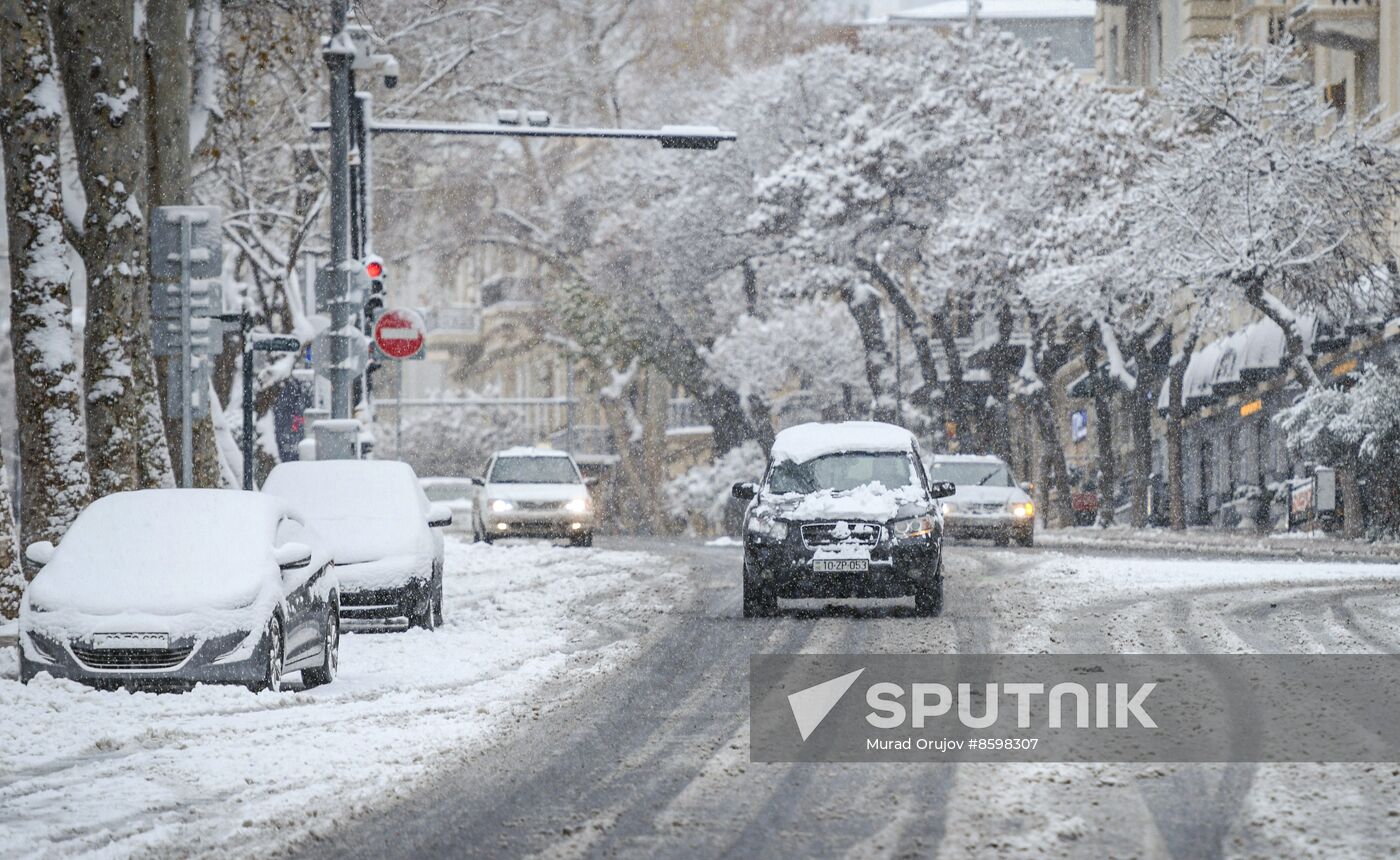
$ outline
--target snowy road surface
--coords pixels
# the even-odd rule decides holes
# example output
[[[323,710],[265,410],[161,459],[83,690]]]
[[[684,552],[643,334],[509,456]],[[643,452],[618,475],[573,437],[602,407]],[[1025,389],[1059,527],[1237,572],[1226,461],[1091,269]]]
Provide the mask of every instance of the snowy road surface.
[[[0,649],[0,858],[74,855],[263,855],[311,830],[329,830],[336,821],[412,789],[421,778],[511,734],[520,724],[560,706],[591,676],[611,670],[679,590],[676,576],[647,554],[545,546],[473,546],[449,537],[446,549],[445,628],[432,632],[348,635],[342,641],[341,674],[332,686],[307,692],[255,695],[240,688],[201,688],[184,695],[108,693],[43,678],[26,687],[18,683],[13,649]]]
[[[916,856],[1369,857],[1393,852],[1400,813],[1400,767],[1391,765],[759,764],[748,762],[746,670],[751,653],[1060,652],[1373,652],[1400,647],[1395,568],[1387,564],[1146,558],[968,547],[949,550],[948,612],[940,619],[916,618],[906,603],[800,604],[775,620],[740,618],[736,546],[631,541],[592,551],[524,545],[471,547],[449,542],[448,627],[437,633],[347,636],[341,680],[317,692],[257,696],[235,689],[203,689],[181,696],[92,692],[65,682],[18,686],[11,663],[0,672],[0,855],[309,856]]]
[[[1400,643],[1396,568],[1386,564],[1140,558],[960,547],[949,552],[948,612],[940,619],[918,618],[901,602],[858,608],[805,604],[777,619],[740,618],[736,547],[644,544],[644,548],[690,570],[675,608],[644,636],[636,659],[569,706],[543,716],[510,740],[449,769],[427,790],[297,848],[304,856],[522,856],[1061,857],[1371,857],[1394,853],[1400,818],[1400,765],[770,764],[748,762],[746,670],[751,653],[1058,652],[1392,652]]]

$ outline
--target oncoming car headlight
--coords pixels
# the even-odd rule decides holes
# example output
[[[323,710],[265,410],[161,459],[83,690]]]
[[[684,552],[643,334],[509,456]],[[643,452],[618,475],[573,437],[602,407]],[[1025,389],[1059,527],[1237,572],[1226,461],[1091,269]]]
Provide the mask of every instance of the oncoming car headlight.
[[[956,504],[952,502],[942,502],[941,509],[942,513],[946,515],[955,512],[957,508]]]
[[[491,510],[496,513],[503,513],[513,510],[514,506],[511,502],[503,499],[497,499],[491,502]]]
[[[750,517],[747,527],[748,531],[756,535],[764,536],[776,541],[782,541],[786,539],[788,531],[787,523],[776,519],[768,512],[759,512]]]
[[[1024,519],[1033,516],[1034,512],[1034,507],[1033,502],[1013,502],[1009,504],[1010,511],[1014,517]]]
[[[569,500],[564,507],[567,512],[580,514],[586,512],[588,508],[588,501],[585,497],[580,497]]]
[[[890,525],[891,532],[896,540],[918,540],[926,538],[934,534],[937,529],[937,520],[932,514],[894,521]]]

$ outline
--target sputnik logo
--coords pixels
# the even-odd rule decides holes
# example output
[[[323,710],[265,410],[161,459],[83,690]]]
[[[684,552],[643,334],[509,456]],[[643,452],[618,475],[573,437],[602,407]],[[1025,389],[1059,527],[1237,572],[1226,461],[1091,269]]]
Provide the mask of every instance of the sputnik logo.
[[[863,668],[802,690],[787,696],[803,742],[807,740],[854,683],[865,670]]]

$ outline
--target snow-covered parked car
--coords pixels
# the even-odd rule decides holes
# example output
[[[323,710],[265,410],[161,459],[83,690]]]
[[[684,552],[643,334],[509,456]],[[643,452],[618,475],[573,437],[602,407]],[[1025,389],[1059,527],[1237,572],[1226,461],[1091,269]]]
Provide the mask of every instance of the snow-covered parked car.
[[[942,509],[947,534],[951,537],[991,539],[1001,546],[1008,545],[1012,539],[1024,546],[1032,546],[1034,541],[1034,505],[1030,496],[1014,481],[1007,465],[997,457],[985,455],[936,455],[930,463],[930,480],[952,482],[958,491],[943,502]]]
[[[95,501],[80,514],[56,549],[49,541],[29,545],[25,555],[41,569],[26,590],[19,621],[21,679],[27,682],[41,672],[98,686],[188,687],[196,683],[238,683],[257,690],[279,690],[284,673],[299,670],[307,687],[331,682],[337,672],[339,643],[338,584],[329,547],[291,506],[277,498],[231,490],[159,489],[114,494]]]
[[[445,505],[429,503],[411,466],[397,461],[363,460],[283,462],[273,469],[263,484],[262,492],[286,499],[305,514],[312,526],[328,540],[341,584],[341,619],[347,630],[417,627],[432,629],[443,623],[443,540],[438,528],[452,524],[452,513]]]
[[[775,438],[766,475],[760,484],[742,483],[733,486],[735,498],[751,500],[744,517],[743,610],[746,616],[771,615],[777,610],[777,598],[878,598],[913,596],[919,614],[938,615],[943,605],[942,522],[936,500],[955,491],[951,484],[929,481],[914,436],[902,428],[878,422],[847,422],[836,424],[803,424],[780,431]]]
[[[487,542],[497,538],[523,537],[567,538],[576,546],[591,546],[595,524],[594,504],[586,484],[574,460],[567,452],[553,449],[518,447],[497,452],[490,460],[484,478],[474,480],[479,488],[476,496],[474,530],[478,539]]]
[[[477,487],[470,478],[460,477],[428,476],[419,478],[419,482],[429,502],[445,505],[452,513],[454,529],[471,529],[473,522],[473,499]]]

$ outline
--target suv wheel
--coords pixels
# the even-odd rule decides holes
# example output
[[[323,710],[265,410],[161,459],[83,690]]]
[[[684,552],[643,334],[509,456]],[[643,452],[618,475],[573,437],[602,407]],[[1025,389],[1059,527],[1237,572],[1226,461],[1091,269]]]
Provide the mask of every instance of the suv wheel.
[[[418,601],[415,614],[410,620],[411,626],[430,631],[436,629],[437,616],[435,606],[438,583],[436,575],[417,593]]]
[[[755,577],[751,575],[749,565],[745,564],[743,575],[743,617],[768,617],[776,614],[778,608],[776,597],[771,588],[759,582]]]
[[[936,616],[941,615],[943,608],[943,587],[944,579],[941,573],[941,563],[938,571],[935,575],[916,582],[914,595],[916,613],[925,616]]]

